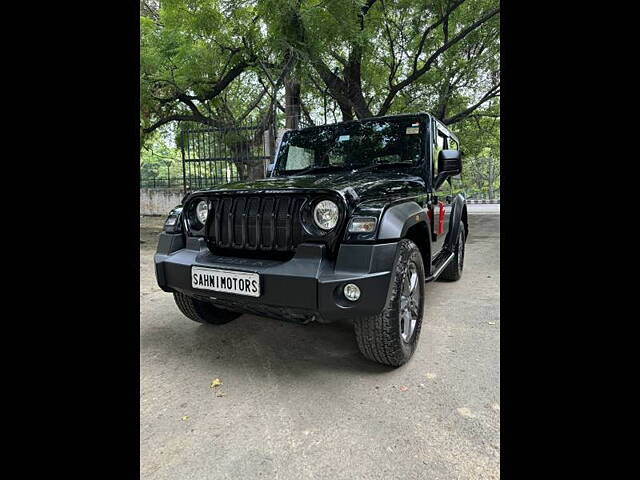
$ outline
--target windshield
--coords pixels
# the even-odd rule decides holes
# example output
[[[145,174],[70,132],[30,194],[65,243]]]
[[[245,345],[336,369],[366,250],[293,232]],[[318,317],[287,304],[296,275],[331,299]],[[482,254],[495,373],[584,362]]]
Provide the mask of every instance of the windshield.
[[[424,127],[417,117],[407,117],[390,120],[372,120],[342,124],[329,125],[300,131],[292,131],[282,140],[275,174],[293,174],[315,170],[330,170],[355,169],[386,164],[404,164],[408,166],[414,166],[421,162],[424,155]]]

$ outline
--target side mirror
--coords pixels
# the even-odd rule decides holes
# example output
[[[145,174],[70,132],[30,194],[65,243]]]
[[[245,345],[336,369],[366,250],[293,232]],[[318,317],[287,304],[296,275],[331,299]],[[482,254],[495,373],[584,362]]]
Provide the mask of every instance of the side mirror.
[[[271,163],[267,165],[267,176],[270,176],[272,173],[274,169],[275,165],[275,163]]]
[[[441,150],[438,156],[438,175],[435,181],[435,189],[438,189],[449,177],[461,174],[462,168],[461,155],[459,150]]]
[[[446,173],[450,176],[458,175],[462,171],[461,156],[459,150],[443,150],[439,152],[438,161],[438,173]]]

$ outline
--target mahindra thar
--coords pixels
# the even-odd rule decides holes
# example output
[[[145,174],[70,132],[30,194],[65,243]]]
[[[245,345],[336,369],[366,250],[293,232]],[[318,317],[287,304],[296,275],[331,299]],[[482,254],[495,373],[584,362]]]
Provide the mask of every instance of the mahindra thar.
[[[429,113],[415,113],[381,117],[287,131],[283,137],[267,178],[249,182],[237,182],[187,194],[166,220],[155,255],[155,272],[160,289],[172,293],[180,312],[194,321],[211,324],[224,324],[246,313],[304,323],[352,319],[359,349],[367,359],[396,367],[408,361],[417,347],[426,302],[425,283],[436,279],[457,280],[463,274],[465,241],[469,233],[466,201],[462,194],[453,195],[451,177],[462,172],[458,138]]]

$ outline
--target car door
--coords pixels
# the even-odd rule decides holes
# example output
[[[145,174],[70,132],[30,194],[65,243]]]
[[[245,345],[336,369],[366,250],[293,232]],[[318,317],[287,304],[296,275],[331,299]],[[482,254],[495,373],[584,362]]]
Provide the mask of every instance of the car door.
[[[449,182],[445,182],[434,192],[435,195],[432,201],[433,207],[433,231],[435,240],[432,244],[432,257],[435,257],[442,249],[444,245],[444,241],[449,228],[451,209],[450,201],[447,203],[447,197],[451,192],[451,186]],[[438,173],[437,168],[437,161],[439,152],[444,149],[448,149],[448,144],[449,138],[445,130],[440,128],[437,123],[434,134],[433,157],[434,161],[433,170],[433,178],[435,179]]]

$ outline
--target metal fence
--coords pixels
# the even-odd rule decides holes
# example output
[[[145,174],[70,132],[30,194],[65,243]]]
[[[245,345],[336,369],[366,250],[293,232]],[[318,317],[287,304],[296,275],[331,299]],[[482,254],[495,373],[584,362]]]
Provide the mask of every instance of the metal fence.
[[[183,180],[182,176],[171,176],[167,177],[160,177],[140,178],[140,188],[159,189],[184,189]]]
[[[191,127],[183,129],[180,138],[183,167],[183,187],[185,191],[208,188],[221,184],[252,178],[264,177],[266,166],[269,162],[270,157],[261,127],[257,125],[218,127]]]

